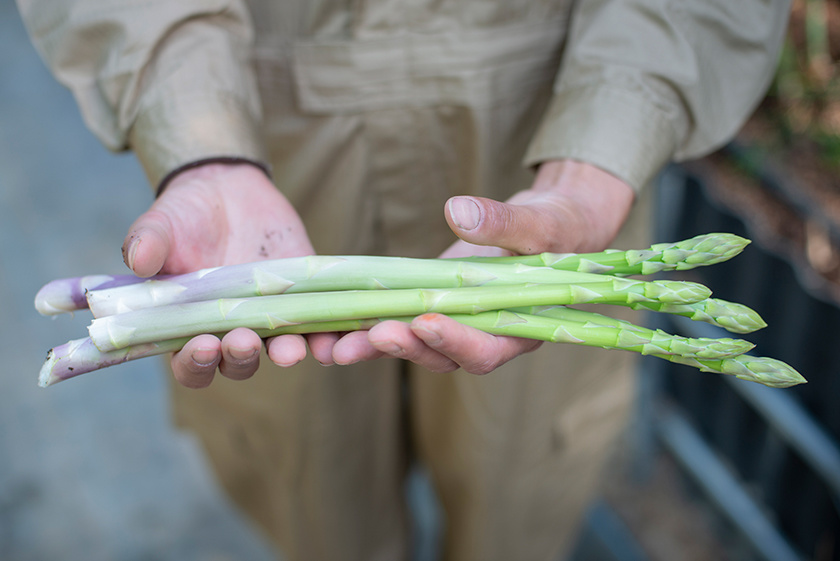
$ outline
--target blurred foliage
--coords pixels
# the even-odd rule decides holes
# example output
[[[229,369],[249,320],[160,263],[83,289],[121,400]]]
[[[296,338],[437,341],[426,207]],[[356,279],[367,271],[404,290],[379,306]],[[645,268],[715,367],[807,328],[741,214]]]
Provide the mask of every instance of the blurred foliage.
[[[815,152],[821,162],[833,170],[840,170],[840,0],[794,0],[787,37],[773,85],[760,111],[767,118],[771,120],[782,148],[806,149]]]

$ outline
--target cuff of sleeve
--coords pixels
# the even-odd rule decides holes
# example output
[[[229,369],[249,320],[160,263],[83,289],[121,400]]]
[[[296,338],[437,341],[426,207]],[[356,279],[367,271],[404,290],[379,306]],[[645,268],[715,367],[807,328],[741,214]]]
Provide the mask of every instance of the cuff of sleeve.
[[[235,99],[221,96],[212,98],[205,97],[170,100],[155,105],[140,113],[130,132],[129,142],[145,171],[150,183],[158,192],[172,176],[174,171],[187,168],[195,162],[208,161],[248,161],[265,169],[266,154],[257,123],[248,108]]]
[[[540,126],[527,151],[524,162],[527,166],[534,166],[547,160],[570,159],[582,161],[595,165],[628,183],[637,192],[649,182],[672,157],[675,145],[676,133],[664,112],[642,94],[631,91],[593,86],[560,91],[555,93]]]

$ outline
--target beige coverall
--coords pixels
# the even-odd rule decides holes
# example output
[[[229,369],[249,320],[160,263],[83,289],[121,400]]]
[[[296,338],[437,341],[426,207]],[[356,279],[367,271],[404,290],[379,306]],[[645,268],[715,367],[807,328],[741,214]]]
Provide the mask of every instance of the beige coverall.
[[[19,0],[20,8],[35,43],[59,80],[73,90],[88,126],[111,150],[134,150],[154,186],[179,166],[213,157],[238,157],[269,164],[275,182],[299,210],[318,253],[435,256],[455,239],[443,219],[444,200],[460,193],[503,199],[531,184],[533,166],[550,159],[569,158],[591,162],[641,189],[668,160],[698,156],[720,145],[740,127],[771,80],[789,9],[787,0],[292,0],[239,2],[231,0]],[[599,471],[624,423],[633,392],[628,354],[547,344],[488,375],[434,374],[392,359],[329,369],[310,361],[286,371],[266,364],[251,380],[235,383],[219,377],[207,391],[173,390],[177,419],[200,435],[219,477],[231,496],[269,533],[288,560],[391,560],[407,559],[408,541],[402,482],[410,459],[417,458],[428,467],[445,513],[445,558],[452,561],[553,560],[572,540],[580,515],[596,489]],[[614,247],[640,247],[647,242],[645,204],[641,203]]]

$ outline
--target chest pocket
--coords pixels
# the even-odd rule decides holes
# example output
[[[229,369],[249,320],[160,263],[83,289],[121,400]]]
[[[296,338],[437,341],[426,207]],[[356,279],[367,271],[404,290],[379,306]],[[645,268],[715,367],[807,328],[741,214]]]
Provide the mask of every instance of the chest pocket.
[[[495,28],[437,34],[402,34],[393,38],[359,41],[299,42],[293,48],[293,65],[297,100],[301,111],[310,114],[328,114],[366,111],[407,106],[458,105],[487,108],[524,95],[536,88],[543,88],[552,83],[558,67],[566,31],[566,19]]]

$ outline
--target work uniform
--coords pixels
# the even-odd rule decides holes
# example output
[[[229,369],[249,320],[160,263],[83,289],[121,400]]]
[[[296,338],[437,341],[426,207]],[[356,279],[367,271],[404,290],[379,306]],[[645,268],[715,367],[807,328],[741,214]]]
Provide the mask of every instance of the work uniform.
[[[534,167],[547,160],[569,158],[596,164],[640,191],[667,161],[702,155],[726,141],[755,107],[772,76],[789,8],[788,1],[730,0],[305,0],[240,2],[223,0],[69,1],[19,0],[32,38],[60,81],[73,90],[89,128],[112,150],[134,150],[155,188],[186,164],[219,158],[260,162],[300,213],[317,252],[325,254],[372,254],[435,257],[454,240],[441,211],[448,196],[470,194],[502,200],[531,185]],[[428,469],[443,511],[445,558],[452,561],[545,560],[556,558],[573,538],[581,514],[596,490],[599,471],[625,421],[632,396],[632,364],[628,353],[547,344],[482,377],[461,372],[435,374],[393,359],[327,369],[310,360],[289,370],[267,364],[248,382],[217,379],[207,391],[172,390],[177,419],[198,433],[224,487],[291,560],[399,560],[408,558],[409,538],[403,486],[408,463],[416,459]],[[639,203],[614,246],[640,247],[647,243],[647,205]]]

